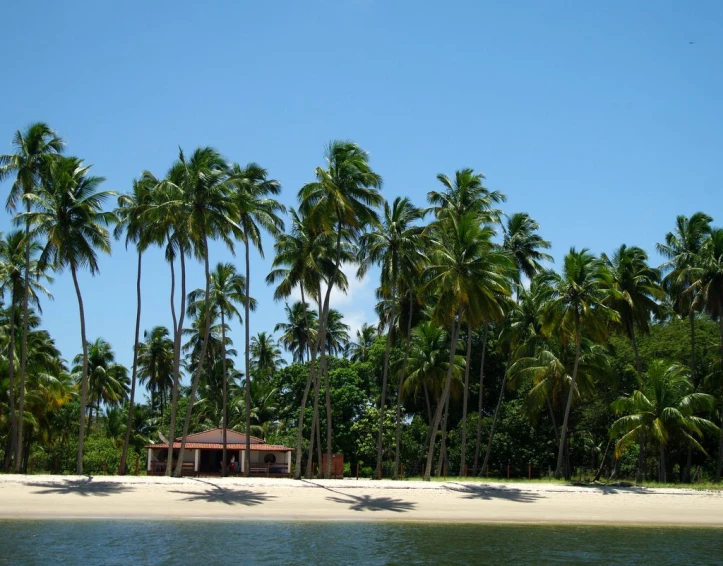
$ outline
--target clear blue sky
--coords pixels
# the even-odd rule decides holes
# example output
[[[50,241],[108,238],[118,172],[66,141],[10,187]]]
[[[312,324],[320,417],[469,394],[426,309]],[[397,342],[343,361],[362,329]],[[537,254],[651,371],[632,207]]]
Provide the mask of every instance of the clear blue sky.
[[[0,153],[10,152],[13,132],[36,120],[46,121],[68,141],[67,153],[82,157],[107,179],[106,188],[124,192],[144,168],[163,175],[181,146],[187,150],[211,144],[233,161],[262,163],[284,186],[283,202],[293,205],[298,187],[311,180],[328,140],[352,139],[370,152],[373,166],[385,179],[384,196],[408,195],[421,205],[439,173],[470,166],[486,174],[489,187],[508,194],[507,212],[526,211],[540,222],[543,236],[552,241],[557,262],[572,245],[603,253],[624,242],[650,250],[672,228],[675,216],[705,210],[723,224],[721,161],[723,150],[723,1],[627,2],[426,2],[366,0],[311,0],[304,2],[154,2],[7,2],[0,23],[0,52],[4,53],[0,102]],[[118,243],[101,264],[100,277],[82,276],[90,340],[103,335],[115,348],[120,361],[130,365],[135,311],[135,257]],[[52,287],[56,301],[44,303],[44,323],[69,361],[80,349],[77,305],[69,273],[62,273]],[[145,260],[143,328],[169,323],[169,270],[158,251]],[[252,333],[272,329],[283,313],[263,283],[273,251],[267,241],[267,259],[252,258],[252,293],[261,304],[252,322]],[[374,272],[369,280],[355,283],[351,297],[335,303],[354,326],[373,319]],[[192,263],[189,288],[202,286],[202,268]],[[212,250],[212,262],[231,258],[218,246]],[[240,325],[233,323],[233,339],[242,346]],[[0,229],[10,228],[3,214]]]

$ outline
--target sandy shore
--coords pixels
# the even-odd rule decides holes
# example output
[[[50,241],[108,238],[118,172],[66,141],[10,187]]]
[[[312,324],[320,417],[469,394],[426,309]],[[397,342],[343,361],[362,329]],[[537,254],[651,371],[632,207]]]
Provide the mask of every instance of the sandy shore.
[[[432,483],[352,480],[333,481],[300,481],[258,478],[173,479],[162,477],[142,477],[14,476],[0,476],[0,518],[50,519],[59,518],[191,519],[339,521],[416,521],[483,523],[505,522],[711,526],[723,526],[723,492],[689,490],[604,487],[581,487],[531,483],[527,484],[436,482]]]

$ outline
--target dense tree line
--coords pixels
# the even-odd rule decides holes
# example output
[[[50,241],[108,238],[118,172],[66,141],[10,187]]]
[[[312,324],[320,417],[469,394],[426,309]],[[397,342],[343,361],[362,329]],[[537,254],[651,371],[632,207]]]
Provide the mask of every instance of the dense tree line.
[[[27,471],[29,460],[53,471],[129,471],[131,458],[158,434],[181,438],[181,463],[188,433],[207,427],[223,426],[295,447],[293,477],[331,474],[330,465],[320,470],[324,454],[343,451],[349,464],[374,477],[500,474],[571,477],[577,470],[597,479],[602,475],[666,481],[720,480],[723,456],[723,232],[703,213],[679,217],[657,247],[665,262],[656,268],[642,248],[625,245],[600,256],[572,247],[556,270],[536,221],[526,213],[504,214],[505,195],[486,188],[484,176],[470,168],[439,176],[423,207],[399,196],[389,203],[382,195],[382,177],[372,169],[367,153],[350,141],[333,141],[326,149],[323,162],[297,194],[298,207],[287,210],[277,199],[282,187],[257,163],[240,166],[207,146],[179,155],[163,177],[145,170],[126,195],[100,190],[104,181],[78,158],[65,156],[63,139],[39,122],[13,136],[13,153],[0,156],[0,177],[9,188],[6,207],[17,227],[0,241],[0,275],[3,302],[0,314],[0,433],[6,470]],[[98,253],[110,253],[112,236],[137,251],[137,310],[132,367],[118,365],[111,345],[100,337],[87,337],[79,270],[98,274]],[[80,321],[80,352],[69,366],[41,326],[42,303],[50,294],[47,285],[68,270],[74,282]],[[364,325],[353,336],[331,300],[334,288],[346,293],[350,266],[362,277],[373,267],[379,268],[377,326]],[[143,325],[141,283],[144,252],[160,246],[168,263],[172,328]],[[251,288],[263,280],[273,287],[276,300],[291,300],[273,333],[251,332],[256,305]],[[211,260],[209,241],[243,248],[243,268]],[[251,248],[263,255],[263,232],[275,240],[270,273],[251,273]],[[204,266],[204,288],[187,290],[187,270],[196,260]],[[243,358],[239,358],[228,321],[243,322]]]

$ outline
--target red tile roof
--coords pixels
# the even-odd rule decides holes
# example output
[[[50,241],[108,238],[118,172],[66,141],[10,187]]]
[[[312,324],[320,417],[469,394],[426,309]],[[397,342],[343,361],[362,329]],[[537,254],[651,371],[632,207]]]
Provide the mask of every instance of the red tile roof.
[[[261,443],[251,443],[249,448],[253,451],[271,451],[290,452],[294,449],[280,445],[272,445]],[[204,449],[223,450],[223,444],[219,443],[202,443],[186,442],[185,449]],[[227,450],[245,450],[245,443],[227,443]],[[156,444],[144,446],[148,449],[168,449],[168,444]],[[174,442],[173,449],[180,449],[181,442]]]

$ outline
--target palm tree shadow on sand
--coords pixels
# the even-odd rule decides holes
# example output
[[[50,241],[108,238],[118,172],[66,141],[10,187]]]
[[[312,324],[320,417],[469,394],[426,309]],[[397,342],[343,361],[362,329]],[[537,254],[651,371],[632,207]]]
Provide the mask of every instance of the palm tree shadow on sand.
[[[182,500],[190,502],[197,501],[204,501],[208,503],[222,503],[226,505],[239,505],[252,506],[261,504],[274,497],[266,494],[243,489],[239,490],[222,487],[216,484],[197,479],[194,480],[208,485],[212,487],[202,492],[172,490],[171,493],[186,495]]]
[[[74,494],[82,496],[108,496],[125,492],[132,490],[133,487],[125,484],[103,481],[94,481],[90,475],[87,479],[77,480],[65,480],[61,483],[53,482],[35,482],[27,484],[30,486],[45,488],[41,490],[33,492],[35,494]]]
[[[458,493],[463,495],[465,499],[477,499],[486,500],[501,499],[518,502],[531,503],[545,496],[536,493],[523,491],[515,488],[508,488],[505,486],[497,487],[486,484],[479,485],[450,482],[450,485],[445,485],[445,489]]]
[[[334,493],[343,497],[330,496],[325,499],[337,503],[348,504],[350,509],[354,511],[389,511],[397,513],[407,512],[415,509],[416,503],[388,497],[375,497],[368,495],[355,496],[306,480],[301,480],[308,484]]]

